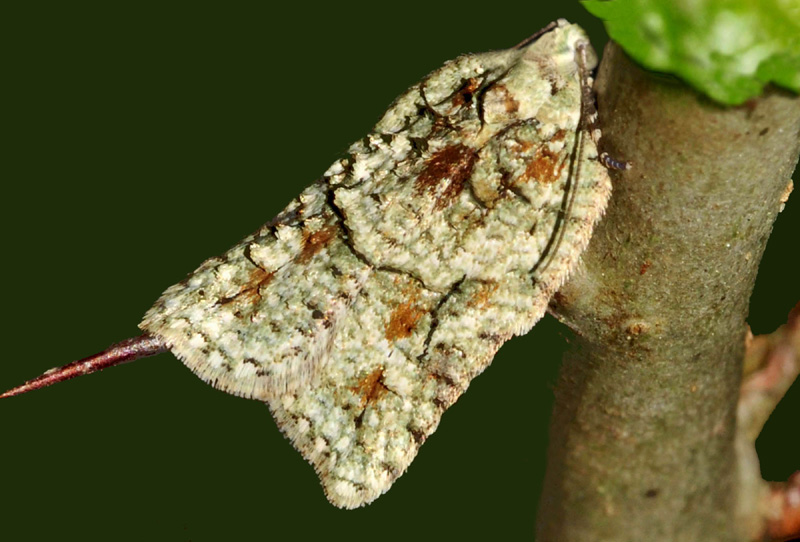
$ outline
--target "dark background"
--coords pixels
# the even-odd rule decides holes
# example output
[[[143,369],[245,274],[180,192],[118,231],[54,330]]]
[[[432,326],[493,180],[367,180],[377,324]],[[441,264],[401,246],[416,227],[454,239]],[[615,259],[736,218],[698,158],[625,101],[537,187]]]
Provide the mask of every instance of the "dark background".
[[[0,374],[0,388],[9,388],[52,367],[91,354],[137,333],[137,323],[158,295],[208,257],[220,253],[268,220],[371,127],[395,96],[445,61],[461,53],[510,47],[561,15],[588,28],[598,49],[607,39],[599,23],[575,4],[557,8],[493,4],[359,3],[325,8],[299,2],[276,8],[123,8],[38,7],[5,19],[14,34],[6,52],[4,126],[3,188],[5,353]],[[544,467],[553,386],[567,331],[548,316],[528,335],[505,344],[490,369],[448,413],[409,470],[386,495],[367,508],[342,512],[327,503],[313,471],[281,436],[264,405],[226,395],[205,385],[168,353],[0,403],[1,533],[6,540],[254,540],[330,538],[420,539],[531,538]],[[755,332],[768,332],[781,324],[800,294],[788,253],[797,253],[797,195],[777,222],[759,277],[749,320]],[[798,430],[798,386],[778,411],[760,443],[766,477],[784,480],[800,463],[786,436]]]

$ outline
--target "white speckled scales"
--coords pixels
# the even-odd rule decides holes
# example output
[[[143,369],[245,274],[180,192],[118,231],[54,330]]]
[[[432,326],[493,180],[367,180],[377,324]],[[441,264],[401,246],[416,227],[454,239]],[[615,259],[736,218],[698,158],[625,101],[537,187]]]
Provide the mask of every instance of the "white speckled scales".
[[[168,289],[147,314],[140,328],[166,340],[174,354],[204,380],[226,392],[267,402],[283,432],[319,473],[328,498],[337,506],[353,508],[375,500],[404,472],[427,437],[435,430],[443,413],[488,365],[503,341],[528,331],[543,314],[549,300],[575,266],[610,195],[610,181],[582,119],[582,83],[577,47],[585,43],[590,70],[596,61],[582,29],[563,20],[537,39],[509,50],[464,56],[447,63],[397,99],[369,136],[351,146],[348,157],[337,162],[272,221],[219,258],[209,259],[184,281]]]

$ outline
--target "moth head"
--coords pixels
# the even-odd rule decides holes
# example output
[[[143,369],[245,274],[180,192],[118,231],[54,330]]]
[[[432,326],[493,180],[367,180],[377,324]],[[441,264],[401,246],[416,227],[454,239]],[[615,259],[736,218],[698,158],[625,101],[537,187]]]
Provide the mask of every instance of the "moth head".
[[[546,123],[567,112],[579,110],[581,91],[581,69],[590,70],[597,65],[597,57],[584,31],[578,26],[560,19],[553,29],[508,51],[517,53],[509,56],[507,69],[484,92],[484,120],[490,124],[510,124],[531,119]]]

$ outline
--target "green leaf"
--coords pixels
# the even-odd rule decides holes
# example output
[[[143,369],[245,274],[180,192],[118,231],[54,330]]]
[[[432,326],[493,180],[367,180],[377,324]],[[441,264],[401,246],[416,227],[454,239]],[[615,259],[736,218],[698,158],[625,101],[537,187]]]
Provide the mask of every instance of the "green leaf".
[[[604,20],[608,34],[634,59],[649,69],[674,74],[717,101],[731,105],[738,104],[760,94],[764,85],[770,82],[800,93],[800,0],[584,0],[583,4],[588,11]]]

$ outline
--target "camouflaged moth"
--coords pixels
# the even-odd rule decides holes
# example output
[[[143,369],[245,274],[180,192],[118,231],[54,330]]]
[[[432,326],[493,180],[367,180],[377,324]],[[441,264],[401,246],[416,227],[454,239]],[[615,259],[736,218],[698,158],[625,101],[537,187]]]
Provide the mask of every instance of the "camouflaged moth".
[[[582,29],[561,19],[509,50],[465,55],[444,64],[397,99],[368,136],[351,146],[347,157],[336,162],[277,217],[219,257],[209,259],[183,281],[167,289],[139,325],[145,334],[113,346],[104,352],[50,372],[2,395],[6,397],[168,349],[203,380],[225,392],[267,403],[282,431],[317,471],[331,503],[348,509],[372,502],[404,472],[445,411],[491,361],[502,342],[526,332],[543,316],[549,300],[573,270],[612,191],[606,166],[625,166],[598,155],[589,72],[597,60]]]

